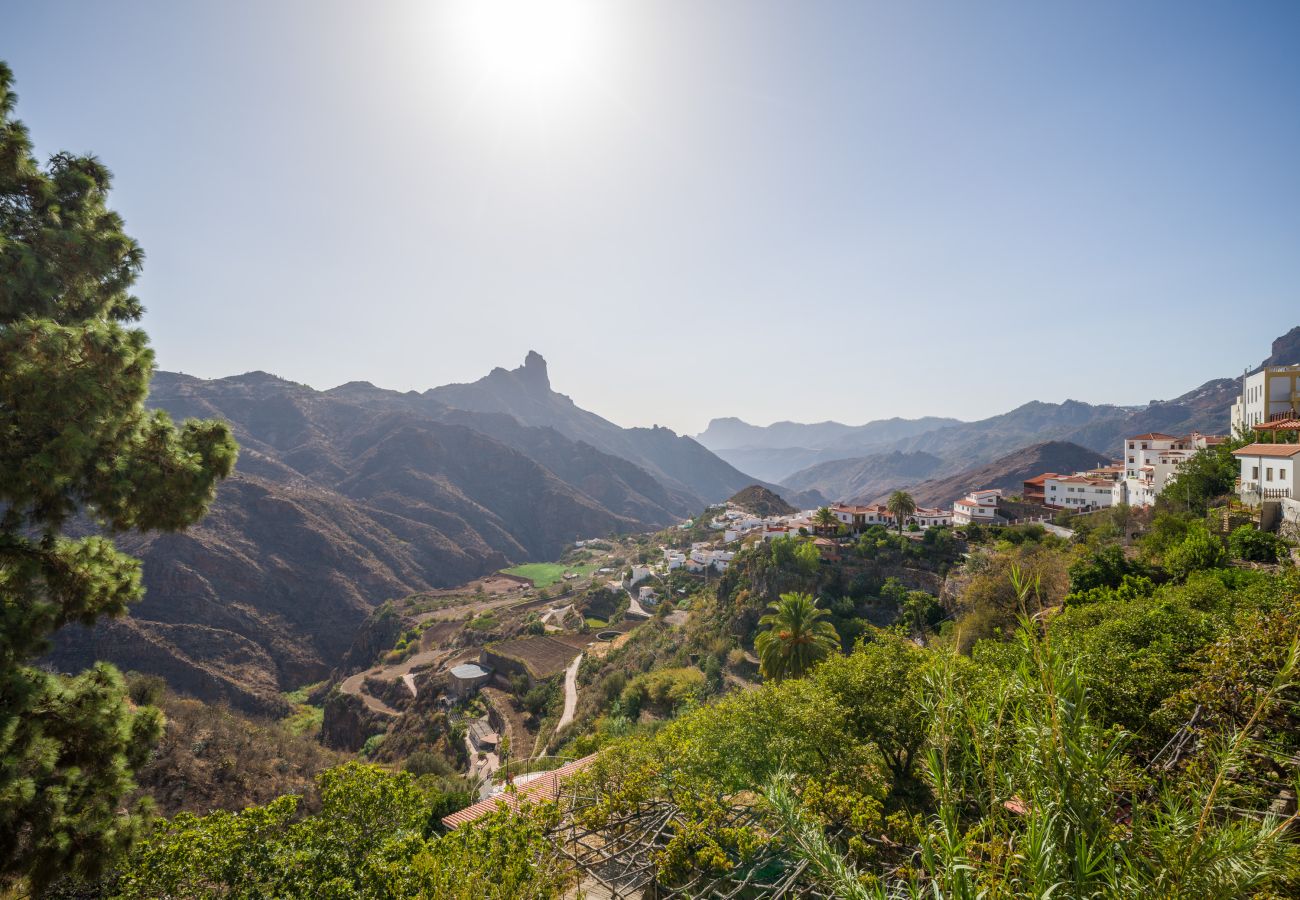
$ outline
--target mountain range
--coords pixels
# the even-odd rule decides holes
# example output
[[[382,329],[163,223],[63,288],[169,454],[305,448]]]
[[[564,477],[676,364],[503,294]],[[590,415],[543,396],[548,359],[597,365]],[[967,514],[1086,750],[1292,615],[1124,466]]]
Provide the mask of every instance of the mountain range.
[[[513,563],[555,559],[574,539],[659,528],[677,522],[755,482],[693,440],[662,428],[621,429],[551,390],[545,360],[533,352],[515,371],[497,369],[476,383],[401,394],[356,381],[324,392],[262,372],[211,380],[160,371],[152,383],[149,403],[179,420],[192,417],[228,420],[242,448],[235,474],[221,485],[209,516],[185,532],[122,538],[122,547],[143,559],[147,597],[124,619],[61,631],[48,662],[73,671],[98,658],[164,676],[176,690],[258,711],[278,710],[281,691],[325,677],[347,652],[357,628],[380,602],[414,592],[455,585]],[[815,505],[822,497],[809,493],[799,499]]]
[[[177,417],[217,417],[230,422],[242,448],[237,470],[220,488],[209,516],[185,532],[123,538],[120,544],[143,560],[147,595],[128,618],[61,630],[47,662],[58,669],[79,670],[98,658],[164,676],[175,690],[255,711],[283,710],[281,692],[324,677],[344,659],[360,624],[384,600],[459,583],[512,563],[553,559],[574,539],[663,527],[757,484],[802,509],[833,499],[869,499],[908,485],[922,504],[946,504],[967,489],[1002,479],[1012,486],[1024,477],[1018,466],[1073,469],[1072,459],[1112,456],[1123,436],[1151,430],[1222,432],[1238,385],[1233,379],[1213,380],[1173,400],[1135,408],[1077,403],[1032,403],[976,423],[944,419],[886,420],[862,426],[778,424],[762,430],[733,419],[716,420],[698,440],[661,428],[620,428],[552,390],[544,358],[533,352],[514,370],[496,369],[475,382],[401,393],[358,381],[323,391],[261,372],[210,380],[162,371],[154,377],[149,403]],[[717,442],[742,440],[750,452],[786,462],[782,478],[759,481],[736,464],[738,449]],[[1299,327],[1275,342],[1268,364],[1300,362]]]
[[[871,495],[877,486],[903,487],[929,479],[941,479],[988,464],[1019,448],[1047,442],[1069,442],[1113,458],[1125,436],[1152,431],[1226,433],[1229,409],[1240,387],[1236,378],[1218,378],[1174,398],[1137,407],[1091,404],[1070,400],[1059,403],[1029,402],[1007,413],[972,422],[927,418],[912,420],[888,419],[857,427],[828,422],[804,425],[785,421],[761,428],[733,418],[714,419],[697,439],[722,458],[762,476],[802,490],[816,490],[833,500]],[[1270,355],[1261,365],[1300,364],[1300,326],[1273,341]],[[956,498],[946,497],[937,502],[948,503]]]

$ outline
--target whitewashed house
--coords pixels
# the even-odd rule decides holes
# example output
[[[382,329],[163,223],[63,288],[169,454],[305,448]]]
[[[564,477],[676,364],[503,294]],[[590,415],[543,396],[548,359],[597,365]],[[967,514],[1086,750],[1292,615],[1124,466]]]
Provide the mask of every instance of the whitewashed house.
[[[1001,489],[985,489],[972,492],[954,503],[952,521],[953,525],[986,524],[998,524],[1002,521],[998,514],[998,503],[1002,496]]]
[[[1283,499],[1300,500],[1300,444],[1274,444],[1252,443],[1232,452],[1240,464],[1239,492],[1243,502],[1254,505],[1264,500]]]
[[[1048,507],[1077,511],[1105,508],[1113,505],[1115,480],[1108,478],[1094,478],[1083,475],[1053,475],[1044,479],[1044,504]]]
[[[1111,486],[1112,505],[1123,503],[1136,507],[1149,507],[1174,477],[1179,467],[1198,450],[1193,436],[1177,437],[1161,433],[1147,433],[1128,438],[1124,441],[1123,456],[1124,475]],[[1198,435],[1202,442],[1209,440]]]

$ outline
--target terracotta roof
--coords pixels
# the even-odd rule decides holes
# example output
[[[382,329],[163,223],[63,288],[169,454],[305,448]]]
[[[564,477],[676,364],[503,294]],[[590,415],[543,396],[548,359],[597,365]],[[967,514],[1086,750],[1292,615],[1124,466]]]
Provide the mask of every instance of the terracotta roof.
[[[1042,485],[1046,479],[1057,477],[1057,473],[1044,473],[1025,480],[1023,484],[1028,485],[1033,484],[1038,485]]]
[[[1300,444],[1279,444],[1253,443],[1233,451],[1233,456],[1250,456],[1280,458],[1288,458],[1300,455]]]
[[[450,830],[491,813],[502,807],[515,810],[524,802],[540,802],[557,799],[562,781],[589,765],[597,756],[592,754],[537,777],[520,786],[513,792],[508,791],[481,801],[442,818],[442,824]]]
[[[1179,440],[1176,437],[1162,433],[1147,433],[1127,438],[1126,440]]]

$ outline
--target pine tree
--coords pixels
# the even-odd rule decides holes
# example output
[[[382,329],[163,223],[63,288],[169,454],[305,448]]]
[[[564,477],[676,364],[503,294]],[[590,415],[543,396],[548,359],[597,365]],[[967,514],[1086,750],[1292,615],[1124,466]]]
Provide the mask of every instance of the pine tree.
[[[178,530],[202,517],[219,481],[231,472],[238,450],[225,423],[190,421],[175,427],[166,414],[143,408],[155,361],[144,331],[131,326],[144,311],[130,291],[144,255],[106,204],[111,175],[95,158],[57,154],[42,168],[34,158],[26,128],[12,117],[15,102],[10,69],[0,62],[0,884],[26,876],[37,890],[61,874],[94,877],[139,831],[143,809],[123,805],[135,786],[131,777],[162,729],[158,710],[131,705],[118,672],[104,663],[74,677],[56,676],[35,666],[53,632],[71,622],[89,625],[102,615],[121,616],[142,594],[140,562],[116,550],[111,535],[127,531]],[[63,533],[76,516],[95,524],[99,533],[73,539]]]

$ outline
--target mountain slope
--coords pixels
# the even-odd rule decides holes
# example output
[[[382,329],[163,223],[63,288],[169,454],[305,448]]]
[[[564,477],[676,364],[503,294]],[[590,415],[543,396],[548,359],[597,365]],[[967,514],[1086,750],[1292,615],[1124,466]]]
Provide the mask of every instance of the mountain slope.
[[[835,460],[816,464],[786,477],[786,483],[792,487],[816,490],[829,498],[844,499],[875,493],[888,487],[911,484],[927,478],[943,466],[942,459],[922,451],[903,453],[895,451],[853,459]]]
[[[903,485],[919,505],[951,508],[952,503],[970,491],[981,488],[1000,488],[1006,491],[1019,493],[1026,479],[1045,472],[1076,472],[1109,462],[1105,455],[1072,443],[1055,441],[1041,443],[1023,448],[986,464],[975,466],[942,478],[932,479],[909,486]],[[861,503],[884,502],[894,488],[886,488],[853,498],[853,502]]]
[[[766,426],[754,426],[733,417],[713,419],[696,440],[736,467],[764,478],[785,483],[786,476],[816,463],[866,455],[876,448],[942,427],[959,424],[959,420],[939,417],[924,417],[913,420],[895,418],[873,421],[856,427],[834,422],[807,424],[785,421]]]
[[[178,690],[264,712],[278,708],[278,691],[323,677],[341,660],[361,622],[383,601],[418,590],[454,585],[512,562],[554,558],[574,538],[645,529],[676,520],[675,503],[649,475],[614,457],[572,443],[558,434],[536,435],[518,425],[517,441],[562,460],[567,478],[587,481],[599,500],[517,448],[474,429],[405,410],[409,403],[357,402],[366,389],[324,393],[261,373],[209,381],[159,372],[149,401],[176,417],[211,416],[229,420],[243,448],[237,472],[222,485],[209,516],[187,532],[125,539],[122,546],[144,559],[147,597],[127,619],[85,629],[65,629],[49,661],[60,668],[76,669],[98,658],[162,675]]]

